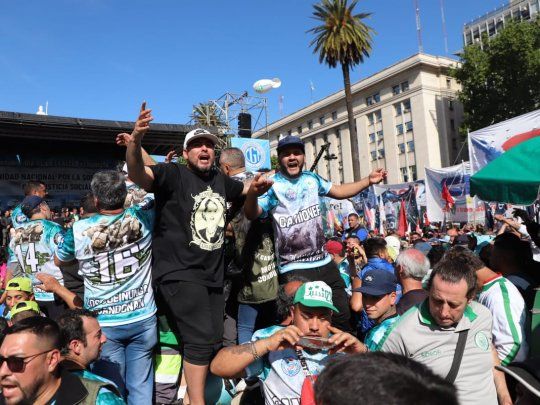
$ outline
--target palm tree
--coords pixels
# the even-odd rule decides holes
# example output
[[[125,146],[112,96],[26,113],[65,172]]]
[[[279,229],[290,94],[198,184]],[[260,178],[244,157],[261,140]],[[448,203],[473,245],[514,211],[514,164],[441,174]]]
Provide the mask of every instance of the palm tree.
[[[364,13],[354,14],[354,9],[357,4],[358,0],[354,0],[349,4],[349,0],[323,0],[318,4],[314,4],[313,18],[323,23],[307,31],[316,35],[309,45],[314,47],[314,53],[319,53],[319,63],[325,63],[333,69],[339,63],[342,69],[344,84],[345,98],[348,116],[348,121],[353,167],[354,180],[360,180],[360,163],[356,127],[353,114],[350,78],[350,69],[363,61],[365,57],[370,55],[373,29],[365,24],[362,20],[370,17],[372,13]]]

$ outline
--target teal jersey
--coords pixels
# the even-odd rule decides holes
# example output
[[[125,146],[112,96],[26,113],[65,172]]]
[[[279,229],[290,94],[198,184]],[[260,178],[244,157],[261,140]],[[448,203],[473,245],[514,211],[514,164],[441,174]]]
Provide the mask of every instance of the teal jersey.
[[[348,261],[345,257],[338,265],[338,269],[340,273],[340,275],[343,280],[345,284],[345,290],[348,296],[352,296],[352,283],[349,271],[349,263]]]
[[[397,323],[400,317],[396,313],[396,315],[388,318],[379,324],[375,325],[368,333],[366,337],[364,342],[367,347],[369,351],[379,351],[389,335]]]
[[[44,273],[52,275],[63,285],[63,277],[61,271],[54,263],[54,254],[58,246],[61,245],[64,238],[64,231],[61,226],[53,222],[42,219],[36,220],[28,220],[15,229],[15,233],[12,238],[9,245],[10,257],[9,262],[18,264],[14,275],[23,275],[32,278],[34,284],[42,284],[34,277],[38,273]],[[35,289],[34,293],[36,301],[54,301],[54,294]]]
[[[100,325],[105,326],[123,325],[144,320],[155,314],[156,310],[151,279],[151,270],[152,254],[151,250],[154,213],[135,204],[118,215],[104,215],[100,214],[75,222],[72,228],[66,232],[64,242],[57,250],[58,259],[68,261],[75,259],[79,260],[79,274],[83,276],[85,289],[84,298],[84,307],[97,312]]]
[[[13,210],[11,214],[12,224],[13,228],[17,229],[18,228],[29,221],[28,217],[22,212],[21,206],[19,203]]]

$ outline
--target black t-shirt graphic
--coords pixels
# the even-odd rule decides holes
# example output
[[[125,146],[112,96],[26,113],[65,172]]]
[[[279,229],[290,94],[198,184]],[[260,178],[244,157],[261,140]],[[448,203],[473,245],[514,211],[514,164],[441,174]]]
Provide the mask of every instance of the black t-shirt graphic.
[[[243,189],[243,183],[231,179],[217,171],[213,171],[206,177],[200,175],[179,164],[157,164],[151,167],[155,178],[153,188],[156,204],[156,218],[153,239],[153,272],[154,280],[161,281],[179,280],[196,282],[210,287],[222,287],[224,269],[223,254],[226,201],[231,201],[239,197]]]

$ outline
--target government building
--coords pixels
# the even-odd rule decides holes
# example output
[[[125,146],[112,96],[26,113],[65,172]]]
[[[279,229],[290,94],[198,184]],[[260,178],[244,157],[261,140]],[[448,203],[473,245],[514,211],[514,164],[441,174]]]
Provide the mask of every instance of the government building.
[[[385,167],[389,173],[387,182],[391,184],[424,179],[424,167],[438,168],[452,165],[462,160],[468,160],[466,147],[460,137],[458,129],[462,121],[463,111],[456,94],[460,87],[450,75],[449,70],[459,62],[449,58],[420,53],[400,61],[352,85],[353,109],[357,131],[362,177],[367,176],[374,168]],[[330,146],[317,165],[316,172],[323,177],[337,184],[354,181],[350,141],[344,91],[342,90],[301,109],[269,125],[268,133],[261,131],[253,134],[253,138],[270,139],[271,154],[275,155],[278,140],[291,134],[303,138],[306,152],[306,169],[310,168],[322,146],[328,142]],[[338,68],[335,74],[341,74]]]

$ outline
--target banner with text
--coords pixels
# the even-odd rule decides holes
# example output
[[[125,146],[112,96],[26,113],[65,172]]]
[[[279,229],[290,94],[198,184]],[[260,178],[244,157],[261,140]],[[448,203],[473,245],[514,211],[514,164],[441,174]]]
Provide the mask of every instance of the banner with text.
[[[270,146],[268,140],[235,137],[231,139],[231,146],[241,149],[244,155],[245,159],[246,168],[248,171],[255,172],[263,170],[269,170],[271,167]]]

